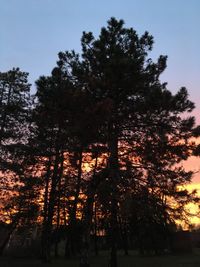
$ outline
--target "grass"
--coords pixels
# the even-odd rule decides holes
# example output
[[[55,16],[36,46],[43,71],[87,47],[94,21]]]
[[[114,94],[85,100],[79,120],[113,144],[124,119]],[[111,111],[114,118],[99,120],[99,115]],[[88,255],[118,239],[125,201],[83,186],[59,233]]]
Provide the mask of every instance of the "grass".
[[[148,256],[142,257],[137,255],[132,251],[129,256],[125,256],[119,252],[118,259],[119,267],[200,267],[200,255],[199,251],[195,251],[190,254],[172,255],[168,255],[156,257],[146,257]],[[28,259],[8,258],[4,257],[0,259],[0,267],[34,267],[38,266],[38,267],[42,266],[49,267],[47,266],[56,267],[79,267],[79,263],[78,259],[66,260],[62,258],[58,259],[53,259],[51,263],[47,264],[43,264],[38,260]],[[108,267],[108,260],[109,256],[108,252],[102,252],[97,256],[92,256],[90,262],[92,267]]]

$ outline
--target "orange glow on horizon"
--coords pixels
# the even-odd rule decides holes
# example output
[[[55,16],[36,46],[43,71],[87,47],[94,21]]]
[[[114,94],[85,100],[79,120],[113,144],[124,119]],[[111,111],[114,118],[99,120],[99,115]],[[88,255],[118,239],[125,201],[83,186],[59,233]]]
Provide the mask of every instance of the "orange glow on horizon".
[[[191,215],[190,217],[189,215],[189,220],[190,224],[197,226],[200,226],[200,213],[199,204],[190,203],[186,205],[187,212],[188,211]],[[185,186],[185,188],[190,192],[194,190],[198,191],[197,192],[197,196],[200,197],[200,183],[192,183]],[[183,227],[184,228],[188,228],[188,227],[181,223],[180,223]]]

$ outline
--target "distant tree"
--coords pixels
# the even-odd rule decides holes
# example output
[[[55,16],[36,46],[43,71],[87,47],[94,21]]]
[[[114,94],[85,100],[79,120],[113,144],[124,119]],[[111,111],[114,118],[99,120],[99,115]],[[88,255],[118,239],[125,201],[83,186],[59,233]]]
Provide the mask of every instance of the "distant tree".
[[[30,113],[30,85],[27,80],[28,76],[28,73],[20,71],[20,68],[14,68],[8,72],[0,73],[0,152],[0,168],[1,172],[6,171],[12,166],[11,160],[13,161],[17,147],[25,143],[28,136],[28,120]],[[6,184],[6,180],[4,184]]]
[[[8,223],[9,221],[11,231],[9,232],[8,237],[1,248],[1,255],[10,237],[9,236],[19,223],[19,221],[25,216],[18,210],[22,208],[18,206],[19,200],[23,198],[21,192],[23,185],[22,178],[24,175],[24,170],[23,163],[25,158],[24,153],[28,138],[30,134],[30,114],[31,108],[30,85],[28,82],[28,73],[22,71],[18,68],[14,68],[11,70],[0,74],[0,189],[1,199],[3,203],[3,207],[2,212],[10,216],[5,216]],[[4,218],[3,214],[0,215]]]
[[[9,186],[9,175],[7,175],[7,172],[11,171],[15,172],[15,159],[17,155],[18,149],[20,149],[27,140],[29,131],[28,126],[28,121],[30,113],[30,85],[27,80],[28,76],[28,73],[20,71],[20,68],[14,68],[7,72],[1,72],[0,75],[0,158],[1,184],[3,191]]]

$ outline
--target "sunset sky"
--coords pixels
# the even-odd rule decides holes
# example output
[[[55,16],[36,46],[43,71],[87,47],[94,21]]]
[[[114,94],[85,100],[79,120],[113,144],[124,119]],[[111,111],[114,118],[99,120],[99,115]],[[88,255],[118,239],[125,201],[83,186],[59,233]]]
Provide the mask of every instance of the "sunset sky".
[[[80,40],[82,31],[92,31],[96,36],[99,32],[101,27],[106,25],[106,22],[112,15],[118,19],[124,19],[127,27],[133,27],[140,34],[147,30],[154,36],[155,43],[153,51],[150,56],[155,59],[161,54],[168,55],[168,68],[162,76],[162,81],[167,81],[169,90],[176,92],[182,85],[187,87],[191,98],[196,104],[196,109],[194,113],[199,124],[200,122],[200,55],[199,51],[200,37],[200,0],[106,0],[97,1],[91,0],[0,0],[1,7],[0,24],[0,71],[6,71],[14,67],[20,67],[21,69],[30,73],[30,82],[33,84],[32,89],[34,92],[34,81],[41,75],[49,75],[56,62],[58,52],[73,49],[80,52]],[[187,168],[195,169],[197,172],[200,168],[200,159],[197,158],[187,161]],[[200,182],[200,174],[197,173],[194,178],[194,182]]]

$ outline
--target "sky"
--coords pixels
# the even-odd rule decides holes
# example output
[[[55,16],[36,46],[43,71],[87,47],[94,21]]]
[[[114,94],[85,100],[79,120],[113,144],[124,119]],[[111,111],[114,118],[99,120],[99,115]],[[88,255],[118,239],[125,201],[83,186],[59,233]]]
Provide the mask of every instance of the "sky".
[[[99,34],[101,27],[105,26],[108,19],[113,16],[119,19],[124,19],[126,27],[133,27],[140,35],[147,31],[154,36],[155,43],[153,51],[150,55],[154,60],[161,54],[168,55],[168,62],[166,71],[162,74],[161,79],[164,82],[168,82],[168,88],[174,93],[182,86],[186,86],[189,92],[190,99],[194,101],[196,105],[195,115],[198,123],[200,123],[200,53],[199,49],[200,39],[200,0],[85,0],[0,0],[0,72],[7,71],[14,67],[19,67],[24,71],[29,72],[29,80],[32,85],[32,90],[34,93],[35,87],[34,82],[42,75],[49,75],[56,64],[58,52],[74,49],[77,53],[81,51],[80,40],[83,31],[92,31],[96,37]],[[195,169],[200,169],[200,159],[196,159],[189,164],[193,164]],[[195,179],[200,182],[200,173]]]

